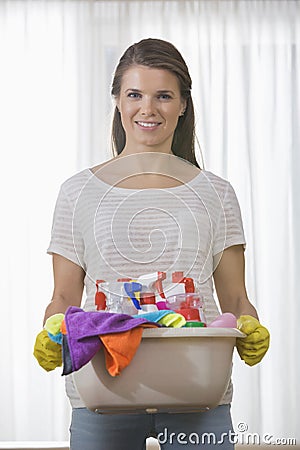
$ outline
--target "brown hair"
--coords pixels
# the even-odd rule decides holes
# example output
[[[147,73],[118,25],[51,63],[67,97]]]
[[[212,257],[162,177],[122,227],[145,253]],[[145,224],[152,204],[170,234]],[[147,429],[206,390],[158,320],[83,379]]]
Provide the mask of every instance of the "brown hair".
[[[177,126],[174,133],[172,144],[172,152],[176,155],[186,160],[199,167],[195,155],[195,120],[193,103],[191,95],[191,87],[192,83],[187,66],[181,54],[171,43],[158,39],[145,39],[130,46],[121,57],[116,69],[113,80],[111,94],[117,99],[120,95],[122,78],[125,72],[134,65],[141,65],[149,67],[168,70],[176,76],[179,82],[180,90],[182,99],[186,100],[186,107],[184,115],[179,117]],[[119,112],[116,106],[114,113],[112,127],[112,140],[113,150],[115,154],[120,154],[125,147],[126,137]]]

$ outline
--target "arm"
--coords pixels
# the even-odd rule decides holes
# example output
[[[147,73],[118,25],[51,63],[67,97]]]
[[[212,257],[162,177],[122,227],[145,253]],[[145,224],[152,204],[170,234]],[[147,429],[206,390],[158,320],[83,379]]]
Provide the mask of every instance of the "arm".
[[[244,253],[242,245],[234,245],[224,250],[218,265],[214,272],[214,280],[217,293],[222,312],[232,312],[238,319],[237,324],[239,329],[246,334],[246,337],[237,339],[237,349],[240,356],[248,365],[252,366],[260,362],[267,351],[269,346],[269,331],[259,323],[256,310],[249,300],[246,292],[244,276],[245,268]],[[221,255],[217,254],[216,258]],[[218,261],[217,258],[214,262]]]
[[[216,291],[222,312],[231,312],[238,318],[242,315],[249,315],[258,318],[257,311],[251,303],[248,298],[245,285],[245,263],[243,245],[235,245],[225,249],[220,259],[220,253],[214,257],[214,261],[220,260],[213,274]]]
[[[65,313],[66,309],[71,305],[80,306],[83,290],[85,273],[81,267],[67,259],[57,254],[53,254],[54,289],[52,300],[46,309],[43,324],[51,316],[58,313]],[[46,329],[43,329],[36,337],[33,353],[41,367],[48,371],[50,371],[62,365],[62,354],[61,345],[51,340]]]
[[[84,284],[85,271],[78,265],[58,254],[53,254],[54,289],[51,301],[46,309],[43,324],[47,319],[49,317],[57,313],[64,313],[68,307],[72,305],[80,307],[81,303]]]

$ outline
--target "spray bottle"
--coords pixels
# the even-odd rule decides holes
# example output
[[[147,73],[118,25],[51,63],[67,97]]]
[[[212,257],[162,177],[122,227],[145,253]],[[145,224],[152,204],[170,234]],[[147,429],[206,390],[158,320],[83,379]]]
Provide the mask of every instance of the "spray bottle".
[[[142,290],[140,296],[144,293],[150,293],[155,294],[155,298],[156,310],[168,309],[165,300],[166,298],[163,290],[162,281],[166,279],[166,273],[159,271],[153,273],[147,274],[141,275],[143,276],[138,277],[137,281],[142,284]]]

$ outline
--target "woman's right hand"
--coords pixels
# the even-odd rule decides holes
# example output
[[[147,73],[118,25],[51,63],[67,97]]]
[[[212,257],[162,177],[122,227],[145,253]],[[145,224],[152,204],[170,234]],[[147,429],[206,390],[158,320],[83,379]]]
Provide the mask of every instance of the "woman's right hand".
[[[57,313],[65,313],[69,306],[76,306],[80,307],[83,293],[85,273],[81,267],[61,255],[53,254],[53,265],[54,285],[54,289],[51,302],[47,307],[45,312],[44,323],[45,324],[47,319]]]
[[[33,353],[38,362],[41,367],[47,371],[51,371],[58,367],[62,365],[62,346],[54,342],[49,338],[48,333],[46,329],[44,329],[37,335],[34,347],[34,351]]]
[[[41,367],[48,371],[50,371],[62,365],[62,349],[61,345],[51,340],[48,334],[48,331],[55,334],[55,327],[59,325],[61,319],[58,317],[63,315],[70,305],[80,306],[83,292],[85,271],[80,266],[58,254],[53,254],[54,290],[52,299],[45,312],[44,324],[48,330],[44,329],[37,335],[33,353]],[[57,317],[60,320],[57,323]],[[46,326],[46,323],[51,326]],[[48,318],[50,321],[46,322]],[[54,317],[56,320],[53,322]]]

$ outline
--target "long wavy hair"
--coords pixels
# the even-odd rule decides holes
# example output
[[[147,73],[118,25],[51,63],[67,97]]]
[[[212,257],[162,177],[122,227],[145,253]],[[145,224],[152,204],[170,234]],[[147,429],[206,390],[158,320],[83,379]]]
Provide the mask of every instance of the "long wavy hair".
[[[186,107],[184,115],[180,116],[174,134],[171,148],[174,154],[190,162],[200,168],[195,156],[195,121],[193,101],[191,95],[192,81],[186,64],[180,52],[172,44],[164,40],[148,38],[141,41],[130,46],[124,53],[120,59],[115,71],[113,79],[111,93],[114,98],[119,98],[120,94],[122,79],[125,72],[131,67],[135,65],[140,65],[160,69],[164,69],[169,71],[176,76],[179,82],[181,96],[186,102]],[[121,116],[116,106],[115,108],[112,125],[112,142],[113,152],[115,156],[121,154],[126,144],[126,135],[121,120]]]

